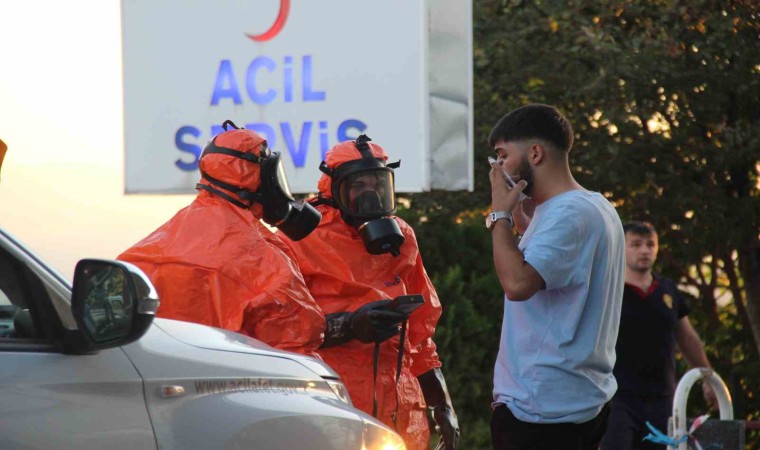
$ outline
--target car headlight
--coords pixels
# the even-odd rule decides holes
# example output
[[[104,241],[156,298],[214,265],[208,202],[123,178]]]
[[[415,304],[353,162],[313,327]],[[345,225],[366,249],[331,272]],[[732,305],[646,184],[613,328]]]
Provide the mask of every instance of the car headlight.
[[[341,400],[350,405],[353,405],[346,387],[340,380],[330,379],[325,379],[325,380],[337,397]]]
[[[364,433],[362,450],[406,450],[406,447],[402,439],[399,435],[387,428],[363,419],[364,425]]]

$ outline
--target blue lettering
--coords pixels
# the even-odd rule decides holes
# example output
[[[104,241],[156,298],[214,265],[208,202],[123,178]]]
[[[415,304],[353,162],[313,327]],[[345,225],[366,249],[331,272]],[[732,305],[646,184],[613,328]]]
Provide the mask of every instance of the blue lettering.
[[[246,73],[245,86],[248,97],[256,104],[263,105],[269,104],[277,98],[279,92],[272,87],[265,88],[266,84],[261,83],[262,70],[267,72],[271,75],[277,76],[278,66],[274,59],[266,56],[258,56],[250,62]],[[217,106],[224,98],[231,99],[236,106],[243,103],[242,96],[231,60],[221,60],[219,66],[215,80],[210,106]],[[309,55],[302,55],[301,75],[302,101],[307,102],[318,102],[326,100],[326,91],[317,89],[314,85],[313,68],[313,57]],[[293,56],[284,56],[282,68],[282,91],[284,103],[292,103],[296,94],[296,78]]]
[[[347,119],[340,124],[337,131],[337,136],[338,142],[342,142],[348,140],[355,140],[359,134],[363,133],[366,129],[367,125],[361,121],[356,119]],[[348,136],[348,130],[353,129],[359,131],[355,136]]]
[[[328,123],[325,121],[319,121],[320,137],[320,144],[321,156],[322,160],[324,160],[329,147],[328,136]]]
[[[318,141],[320,155],[323,160],[330,146],[330,129],[328,121],[303,121],[300,136],[296,136],[299,132],[292,122],[279,122],[279,129],[263,122],[246,123],[245,128],[254,131],[262,136],[267,142],[269,147],[274,150],[281,135],[294,166],[298,168],[305,167],[310,148],[313,128],[317,125]],[[204,136],[198,127],[187,125],[177,129],[175,136],[175,146],[182,154],[174,163],[180,170],[189,172],[197,170],[199,166],[199,161],[204,145],[199,143]],[[337,126],[336,137],[339,142],[354,139],[368,128],[363,121],[356,119],[346,119]],[[209,127],[212,138],[225,130],[220,125],[214,123]]]
[[[228,60],[222,60],[217,74],[211,101],[211,106],[217,106],[221,98],[231,98],[236,105],[242,104],[242,101],[237,84],[231,62]]]
[[[220,125],[212,125],[211,128],[211,134],[212,138],[221,133],[225,131],[223,127]]]
[[[265,56],[261,56],[254,59],[248,67],[246,81],[246,86],[249,98],[255,103],[260,104],[267,104],[274,100],[276,93],[275,89],[270,89],[263,93],[260,93],[256,88],[256,71],[260,68],[264,68],[271,72],[276,68],[275,62],[271,59]]]
[[[293,100],[293,73],[292,62],[293,58],[290,56],[286,56],[284,59],[284,99],[286,103],[291,103]]]
[[[175,138],[175,146],[181,151],[193,155],[193,161],[189,163],[185,162],[180,159],[175,160],[175,164],[180,170],[187,171],[192,171],[198,169],[198,163],[202,148],[199,146],[183,141],[184,136],[188,134],[196,138],[201,137],[201,131],[197,128],[190,126],[183,126],[176,131]]]
[[[312,123],[311,121],[304,122],[298,147],[296,147],[291,129],[290,124],[286,122],[281,122],[280,127],[287,147],[293,161],[295,167],[302,167],[305,165],[305,161],[308,151],[309,140]]]
[[[302,59],[303,63],[302,68],[303,96],[303,102],[312,101],[324,101],[326,97],[325,91],[312,91],[312,57],[309,55],[304,55]]]

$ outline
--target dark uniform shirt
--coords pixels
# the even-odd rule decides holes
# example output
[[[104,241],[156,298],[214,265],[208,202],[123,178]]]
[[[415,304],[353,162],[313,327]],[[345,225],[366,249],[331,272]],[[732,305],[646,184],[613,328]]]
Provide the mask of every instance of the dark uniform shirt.
[[[616,348],[617,357],[614,374],[618,383],[619,394],[653,396],[672,396],[676,386],[675,366],[676,323],[690,312],[688,306],[672,280],[654,274],[654,280],[648,291],[644,292],[631,284],[625,283],[619,332]]]

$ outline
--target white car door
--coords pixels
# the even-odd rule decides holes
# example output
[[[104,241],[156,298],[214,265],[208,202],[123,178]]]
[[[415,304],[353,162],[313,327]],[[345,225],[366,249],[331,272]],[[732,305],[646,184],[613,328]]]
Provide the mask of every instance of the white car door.
[[[58,312],[68,299],[54,298],[62,290],[62,281],[0,233],[0,301],[0,342],[0,449],[124,450],[157,448],[144,400],[142,379],[120,347],[104,350],[90,355],[69,355],[61,352],[59,337],[66,332]]]

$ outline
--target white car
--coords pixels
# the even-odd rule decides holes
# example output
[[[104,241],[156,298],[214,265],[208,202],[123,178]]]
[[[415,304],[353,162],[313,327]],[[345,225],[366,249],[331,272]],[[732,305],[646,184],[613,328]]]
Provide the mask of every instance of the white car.
[[[296,449],[385,450],[405,448],[401,438],[386,426],[353,407],[345,389],[335,372],[316,359],[278,350],[243,335],[194,324],[153,318],[160,302],[151,283],[137,267],[120,261],[82,260],[76,267],[72,289],[67,281],[0,228],[0,449],[118,450],[151,449],[183,450],[236,449]]]

